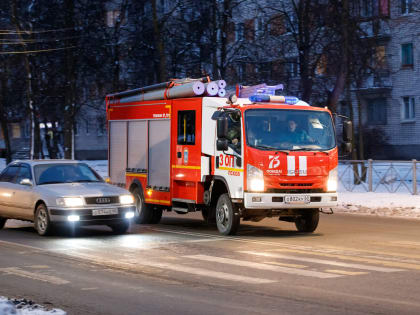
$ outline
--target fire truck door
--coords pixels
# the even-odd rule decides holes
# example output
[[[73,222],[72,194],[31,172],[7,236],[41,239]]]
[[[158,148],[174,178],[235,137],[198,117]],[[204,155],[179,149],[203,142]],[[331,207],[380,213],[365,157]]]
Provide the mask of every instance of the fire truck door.
[[[215,169],[214,174],[220,178],[223,178],[228,187],[231,198],[243,198],[244,174],[243,143],[244,136],[243,135],[242,122],[240,114],[236,113],[230,113],[228,116],[228,135],[227,133],[228,149],[225,151],[221,151],[217,149],[217,145],[215,143]]]
[[[172,197],[174,201],[193,202],[197,202],[198,190],[198,183],[200,179],[201,151],[201,135],[199,131],[201,127],[201,121],[199,104],[195,101],[184,100],[181,102],[174,102],[173,106],[172,127],[172,148],[175,148],[172,151]]]

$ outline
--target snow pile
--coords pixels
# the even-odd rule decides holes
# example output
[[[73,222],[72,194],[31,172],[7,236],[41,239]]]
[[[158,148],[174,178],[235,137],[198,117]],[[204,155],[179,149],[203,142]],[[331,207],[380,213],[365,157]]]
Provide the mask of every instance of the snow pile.
[[[339,192],[338,196],[339,200],[339,207],[333,211],[338,212],[342,212],[360,214],[368,214],[384,216],[401,217],[416,218],[420,219],[420,195],[415,195],[400,193],[383,193],[367,192],[363,193],[349,192]]]
[[[66,315],[67,313],[59,309],[55,309],[49,310],[44,307],[29,300],[25,299],[8,299],[4,297],[0,296],[0,315],[47,315],[51,314],[58,315]]]

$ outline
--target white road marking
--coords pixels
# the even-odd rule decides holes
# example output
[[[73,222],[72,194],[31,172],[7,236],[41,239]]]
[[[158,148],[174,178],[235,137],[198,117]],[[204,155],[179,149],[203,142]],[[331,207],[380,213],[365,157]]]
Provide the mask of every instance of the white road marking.
[[[367,274],[367,272],[356,272],[341,270],[330,269],[328,270],[324,270],[331,273],[335,273],[343,275],[351,275],[349,276],[362,275]]]
[[[145,262],[143,261],[138,263],[147,266],[158,268],[180,272],[187,273],[200,276],[220,279],[224,280],[241,282],[251,284],[265,284],[277,282],[277,281],[266,279],[258,278],[236,275],[228,273],[212,271],[207,269],[196,268],[187,266],[183,266],[179,264],[174,264],[158,262],[149,261]]]
[[[24,266],[26,267],[36,269],[49,269],[50,267],[46,265],[31,265],[29,266]]]
[[[238,252],[248,254],[266,257],[277,258],[315,263],[322,264],[344,267],[359,269],[374,271],[383,272],[394,272],[403,271],[403,269],[390,268],[373,266],[366,265],[362,264],[346,263],[337,261],[329,260],[325,260],[313,258],[302,257],[290,255],[286,255],[274,253],[253,252],[251,251],[240,251]]]
[[[9,268],[0,268],[0,272],[2,272],[6,274],[19,276],[45,282],[51,283],[57,285],[67,284],[70,283],[69,281],[53,276],[46,275],[44,274],[26,271],[16,267],[11,267]]]
[[[247,267],[256,269],[273,271],[303,276],[313,277],[320,278],[336,278],[341,276],[339,275],[326,273],[322,272],[307,270],[303,270],[295,268],[291,268],[273,265],[266,264],[247,261],[226,258],[218,257],[203,255],[189,255],[184,257],[205,261],[234,265],[235,266]]]

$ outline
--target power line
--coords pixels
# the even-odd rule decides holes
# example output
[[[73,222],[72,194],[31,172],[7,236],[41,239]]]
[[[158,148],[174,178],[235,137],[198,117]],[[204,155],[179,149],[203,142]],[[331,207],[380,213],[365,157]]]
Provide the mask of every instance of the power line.
[[[38,53],[54,51],[70,49],[76,48],[81,46],[69,46],[67,47],[50,49],[37,50],[25,51],[14,51],[4,52],[0,52],[0,55],[13,54],[21,54]]]

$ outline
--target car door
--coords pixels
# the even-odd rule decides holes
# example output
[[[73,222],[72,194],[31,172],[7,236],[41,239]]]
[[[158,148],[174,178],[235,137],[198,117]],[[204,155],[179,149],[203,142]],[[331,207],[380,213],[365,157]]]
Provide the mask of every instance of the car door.
[[[14,188],[15,188],[13,183],[18,173],[19,169],[19,165],[10,165],[1,173],[0,178],[0,215],[6,217],[16,217],[16,214],[14,206]]]
[[[33,205],[35,196],[33,186],[21,184],[22,179],[28,179],[33,182],[31,170],[29,164],[21,163],[18,173],[14,180],[13,185],[14,191],[13,191],[15,203],[14,206],[16,212],[19,213],[19,216],[26,219],[33,220],[34,216]]]

